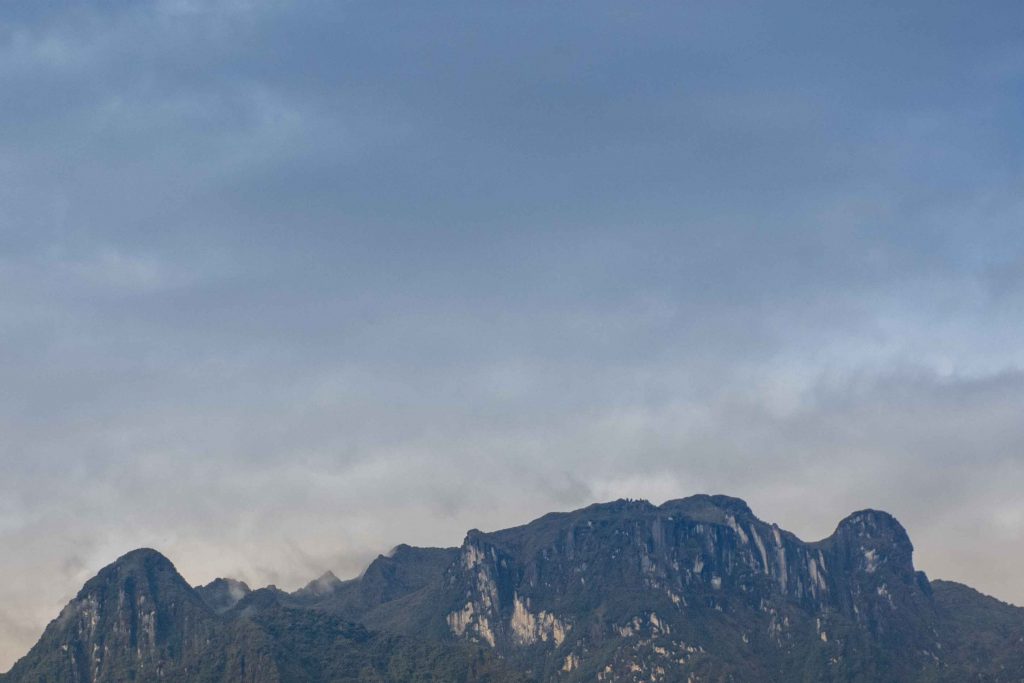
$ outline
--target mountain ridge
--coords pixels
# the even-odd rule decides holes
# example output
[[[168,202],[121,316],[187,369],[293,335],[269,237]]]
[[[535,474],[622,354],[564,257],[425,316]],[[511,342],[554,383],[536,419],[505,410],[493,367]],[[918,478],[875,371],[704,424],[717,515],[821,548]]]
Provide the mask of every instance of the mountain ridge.
[[[181,680],[275,683],[279,681],[422,680],[483,681],[1009,681],[1024,681],[1024,610],[952,582],[931,581],[913,565],[913,545],[905,528],[891,514],[868,508],[846,515],[827,538],[809,542],[758,518],[743,500],[727,496],[699,494],[658,504],[628,498],[542,516],[526,524],[489,532],[471,528],[458,548],[419,548],[403,544],[377,557],[357,579],[341,580],[329,572],[290,593],[271,587],[252,590],[241,582],[223,578],[193,589],[155,549],[134,550],[101,570],[47,628],[38,644],[0,680],[5,683],[52,681]]]

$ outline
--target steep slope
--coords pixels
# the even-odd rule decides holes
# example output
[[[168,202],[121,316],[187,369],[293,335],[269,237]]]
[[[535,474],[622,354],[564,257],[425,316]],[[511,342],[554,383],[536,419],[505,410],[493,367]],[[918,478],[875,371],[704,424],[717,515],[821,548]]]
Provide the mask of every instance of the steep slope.
[[[447,580],[450,610],[445,618],[453,634],[490,645],[544,678],[563,672],[571,679],[655,680],[693,674],[725,680],[731,676],[749,680],[792,680],[795,674],[810,680],[878,680],[884,673],[900,679],[936,665],[924,652],[933,641],[926,626],[931,620],[928,581],[912,567],[910,542],[902,528],[889,515],[872,511],[858,512],[842,522],[833,537],[812,545],[756,518],[742,501],[725,497],[700,496],[655,506],[645,501],[622,501],[563,515],[550,515],[527,526],[490,534],[471,531]]]
[[[364,590],[356,580],[316,605],[325,610],[344,610],[355,593],[364,601],[357,612],[380,628],[465,640],[493,649],[523,672],[542,680],[587,680],[886,681],[960,680],[972,674],[1024,678],[1024,669],[1010,656],[997,653],[998,645],[1013,643],[998,635],[1007,622],[1024,625],[1024,611],[1009,607],[1000,621],[978,606],[981,596],[961,598],[977,608],[979,616],[969,628],[944,595],[937,600],[927,577],[912,566],[913,547],[903,527],[887,513],[867,510],[849,515],[829,538],[812,544],[756,518],[743,501],[725,496],[696,496],[655,506],[645,501],[617,501],[567,513],[552,513],[524,526],[491,533],[472,530],[450,564],[442,570],[407,560],[431,580],[413,590],[396,581],[384,589]],[[988,641],[987,657],[967,655]]]
[[[415,683],[433,681],[457,683],[500,683],[525,682],[527,678],[512,673],[494,657],[470,644],[443,644],[406,636],[376,633],[361,625],[346,621],[327,612],[296,607],[286,594],[272,589],[262,589],[253,592],[237,604],[228,615],[231,619],[256,625],[270,638],[272,659],[277,662],[281,683],[364,681]]]
[[[932,585],[939,622],[938,629],[945,635],[944,646],[948,651],[947,656],[962,663],[963,670],[975,673],[974,680],[1013,681],[1019,683],[1024,677],[1024,609],[1007,604],[978,592],[961,584],[945,581],[934,581]]]
[[[141,680],[198,680],[211,675],[217,680],[257,683],[278,681],[275,665],[266,654],[261,634],[242,625],[229,629],[177,572],[171,562],[154,550],[143,549],[130,552],[99,572],[48,626],[38,644],[3,678],[4,683],[26,681],[37,683],[90,683]]]
[[[835,682],[1024,681],[1024,610],[986,597],[960,584],[930,581],[913,566],[913,547],[904,528],[888,513],[865,509],[842,520],[829,538],[810,543],[756,517],[741,499],[700,495],[655,506],[646,501],[622,500],[566,513],[552,513],[523,526],[489,533],[471,529],[460,548],[415,548],[403,545],[373,561],[360,578],[342,582],[329,572],[291,595],[272,587],[251,591],[243,584],[223,578],[193,590],[155,550],[135,551],[101,571],[50,625],[38,643],[1,683],[94,683],[131,680],[266,683],[366,681],[539,682],[610,681]]]
[[[196,590],[189,586],[166,558],[151,549],[131,552],[99,572],[49,626],[36,646],[1,679],[5,683],[119,683],[125,681],[172,681],[240,683],[296,683],[314,681],[437,681],[502,683],[523,680],[522,676],[509,674],[496,659],[471,644],[429,642],[415,638],[381,634],[327,613],[289,606],[290,596],[273,588],[250,592],[239,582],[221,579]]]
[[[228,578],[218,578],[203,586],[198,586],[194,589],[205,604],[218,613],[226,612],[252,591],[244,582]]]
[[[434,618],[443,608],[442,584],[447,570],[460,554],[458,548],[417,548],[403,544],[396,547],[387,555],[381,555],[371,563],[359,579],[331,584],[320,580],[291,595],[292,599],[299,605],[315,607],[373,627],[401,633],[426,635],[442,639],[448,634],[443,622]],[[332,589],[324,590],[330,584]]]

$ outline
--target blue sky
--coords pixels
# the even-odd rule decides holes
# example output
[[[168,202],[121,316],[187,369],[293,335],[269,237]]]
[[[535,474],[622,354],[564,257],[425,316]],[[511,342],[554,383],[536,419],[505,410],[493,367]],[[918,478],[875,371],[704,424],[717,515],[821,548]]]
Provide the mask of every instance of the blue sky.
[[[1020,121],[1024,115],[1024,7],[1015,2],[810,3],[427,3],[166,0],[156,2],[4,3],[0,21],[0,467],[0,668],[21,654],[87,576],[126,549],[160,547],[194,583],[225,575],[293,588],[327,569],[348,576],[397,542],[455,545],[466,529],[511,526],[546,512],[623,496],[660,500],[705,491],[743,496],[761,516],[810,539],[826,536],[845,513],[868,506],[889,509],[908,527],[924,570],[1023,604],[1024,487],[1024,160]]]

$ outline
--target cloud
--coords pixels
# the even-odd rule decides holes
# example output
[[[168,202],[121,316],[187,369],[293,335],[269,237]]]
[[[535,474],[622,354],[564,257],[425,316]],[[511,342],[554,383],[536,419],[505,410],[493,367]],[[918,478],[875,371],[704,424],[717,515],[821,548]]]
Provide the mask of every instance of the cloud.
[[[756,3],[743,8],[598,3],[583,13],[564,5],[504,11],[460,1],[398,11],[374,3],[154,2],[86,7],[63,3],[4,7],[0,16],[0,236],[0,539],[10,551],[0,561],[0,667],[20,655],[87,577],[132,546],[158,546],[197,584],[221,575],[296,588],[328,569],[349,577],[396,543],[452,545],[471,527],[497,528],[618,495],[662,500],[704,490],[742,495],[761,516],[811,538],[826,536],[842,515],[868,505],[891,510],[908,526],[925,570],[1024,603],[1013,569],[1021,538],[1022,408],[1020,175],[1018,6],[1008,3],[984,14],[928,4],[823,11],[804,3]]]

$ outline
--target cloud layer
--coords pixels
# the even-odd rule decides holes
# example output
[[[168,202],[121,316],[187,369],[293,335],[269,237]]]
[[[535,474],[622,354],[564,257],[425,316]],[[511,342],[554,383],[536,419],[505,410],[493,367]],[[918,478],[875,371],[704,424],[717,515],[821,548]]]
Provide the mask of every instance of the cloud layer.
[[[396,543],[457,545],[466,529],[510,526],[546,512],[623,496],[663,499],[705,491],[743,496],[759,515],[809,538],[826,536],[845,513],[868,506],[889,509],[909,528],[922,569],[1024,604],[1017,567],[1024,559],[1024,346],[1024,239],[1021,6],[1007,2],[982,13],[962,2],[838,8],[807,3],[488,6],[456,2],[409,6],[370,2],[178,2],[26,3],[0,8],[0,426],[0,669],[21,655],[86,577],[132,546],[158,546],[196,583],[221,575],[294,588],[327,569],[349,576]]]

